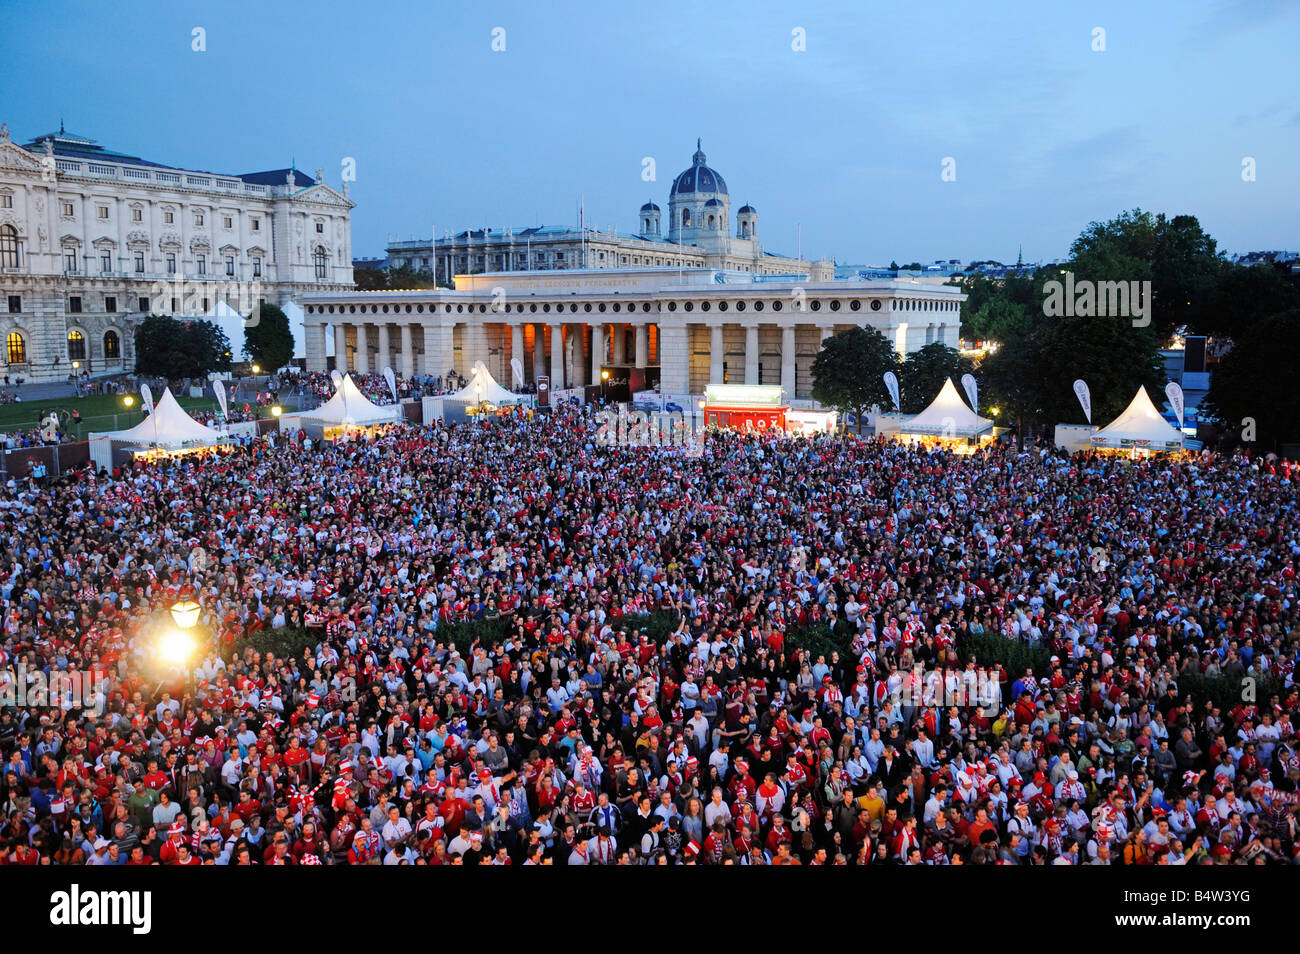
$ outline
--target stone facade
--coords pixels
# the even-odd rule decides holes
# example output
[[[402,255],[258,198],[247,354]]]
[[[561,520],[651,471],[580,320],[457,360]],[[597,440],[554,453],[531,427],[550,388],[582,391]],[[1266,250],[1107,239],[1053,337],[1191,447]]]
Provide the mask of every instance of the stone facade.
[[[957,347],[964,295],[956,288],[909,281],[815,281],[771,280],[743,272],[643,268],[571,271],[562,275],[525,272],[457,276],[454,289],[309,294],[303,297],[308,370],[326,369],[325,340],[333,336],[336,368],[367,372],[390,366],[438,377],[453,371],[465,376],[481,360],[500,382],[511,382],[511,358],[520,357],[528,383],[549,373],[553,388],[599,383],[602,368],[658,368],[663,393],[700,394],[707,383],[781,384],[789,398],[809,398],[812,385],[810,367],[825,337],[854,325],[877,328],[905,355],[935,341]]]
[[[76,369],[96,375],[130,371],[134,366],[133,328],[148,312],[202,315],[222,301],[244,314],[260,300],[283,305],[308,293],[352,288],[350,198],[319,180],[292,169],[228,176],[172,168],[103,149],[91,140],[58,131],[19,146],[0,126],[0,343],[9,381],[63,381]],[[237,356],[243,341],[230,341]]]

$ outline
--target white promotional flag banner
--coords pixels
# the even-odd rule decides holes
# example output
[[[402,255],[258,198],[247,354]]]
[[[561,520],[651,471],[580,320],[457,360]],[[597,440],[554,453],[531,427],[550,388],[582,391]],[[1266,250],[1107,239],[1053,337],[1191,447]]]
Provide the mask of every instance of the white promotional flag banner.
[[[899,382],[896,373],[892,371],[884,372],[883,378],[888,390],[896,412],[901,409],[899,386]]]
[[[341,386],[343,380],[340,371],[336,369],[332,371],[330,377],[335,389],[338,390]]]
[[[1183,427],[1185,404],[1183,391],[1180,385],[1175,382],[1169,382],[1166,386],[1165,391],[1166,395],[1177,418],[1180,430]]]
[[[383,370],[383,376],[389,388],[395,403],[398,401],[398,392],[394,372],[391,366],[386,366]]]
[[[151,391],[147,384],[141,386],[141,398],[143,407],[148,411],[151,417],[154,413],[155,407]]]
[[[521,387],[525,384],[524,375],[524,367],[521,359],[517,356],[511,359],[510,364],[513,374],[515,386]]]
[[[1091,406],[1089,389],[1085,381],[1078,379],[1073,382],[1073,389],[1081,405],[1088,423],[1091,424]]]
[[[971,403],[972,410],[978,413],[979,409],[977,381],[972,374],[969,373],[962,375],[961,382]]]
[[[213,387],[214,393],[224,419],[228,417],[227,402],[227,398],[224,383],[220,380],[213,380]]]

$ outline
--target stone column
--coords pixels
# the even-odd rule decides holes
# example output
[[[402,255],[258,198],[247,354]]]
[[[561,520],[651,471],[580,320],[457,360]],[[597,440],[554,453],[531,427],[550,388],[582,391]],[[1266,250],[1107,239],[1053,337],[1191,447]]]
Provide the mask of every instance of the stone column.
[[[511,334],[511,364],[517,357],[522,375],[526,366],[524,354],[524,332],[522,323],[517,323],[510,326]],[[513,378],[514,370],[510,370],[508,377],[510,383],[506,386],[512,390],[520,386],[522,382],[515,382]]]
[[[601,375],[603,368],[605,353],[604,326],[600,324],[591,324],[589,328],[591,337],[590,348],[590,383],[594,385],[600,384],[602,380]]]
[[[833,325],[820,325],[818,328],[820,343],[823,347],[827,339],[834,336],[835,332]]]
[[[537,323],[532,324],[534,338],[533,371],[534,384],[537,379],[546,375],[545,338],[545,326]]]
[[[370,371],[367,336],[367,324],[359,321],[356,325],[356,340],[355,369],[358,374],[366,374]]]
[[[423,372],[426,376],[439,377],[445,379],[454,362],[454,333],[455,321],[435,317],[426,319],[422,323],[424,338],[424,363]]]
[[[391,365],[390,337],[390,330],[387,322],[381,322],[378,326],[378,355],[375,370],[381,372],[384,367]]]
[[[565,355],[564,350],[564,329],[562,324],[554,324],[549,326],[551,339],[551,387],[552,391],[564,388]]]
[[[415,364],[413,348],[412,329],[410,322],[405,322],[400,325],[400,373],[403,378],[411,378],[415,372]]]
[[[335,345],[336,359],[335,369],[345,373],[348,369],[346,343],[346,325],[341,322],[334,324]]]
[[[569,324],[568,331],[571,351],[572,385],[576,387],[585,385],[590,357],[586,346],[585,333],[585,324]]]
[[[661,321],[659,328],[659,342],[661,377],[661,389],[662,393],[683,394],[689,393],[689,353],[687,327],[683,324],[665,324]]]
[[[745,326],[745,372],[744,383],[748,385],[759,384],[759,338],[757,324]]]
[[[785,326],[782,330],[781,375],[781,385],[785,393],[785,400],[789,401],[795,397],[796,380],[796,330],[794,326]]]
[[[626,364],[626,336],[624,326],[620,323],[610,324],[611,344],[611,365],[620,366]]]
[[[709,383],[723,383],[724,377],[724,330],[722,324],[710,326],[710,366]]]
[[[322,323],[306,324],[304,330],[306,337],[305,347],[306,351],[306,370],[311,371],[323,371],[326,367],[326,345],[328,334],[328,327]]]
[[[648,326],[643,323],[635,326],[635,367],[642,369],[647,368],[649,359]]]

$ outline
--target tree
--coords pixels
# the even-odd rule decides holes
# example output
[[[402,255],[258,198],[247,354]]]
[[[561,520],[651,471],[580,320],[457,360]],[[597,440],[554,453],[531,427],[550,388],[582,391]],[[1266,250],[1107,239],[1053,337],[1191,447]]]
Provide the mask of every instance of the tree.
[[[181,321],[169,316],[151,315],[138,325],[135,333],[136,373],[170,378],[189,377],[203,377],[210,371],[230,370],[231,362],[231,346],[225,333],[214,323],[200,319]]]
[[[1264,264],[1251,266],[1225,263],[1212,294],[1207,312],[1198,322],[1195,330],[1208,335],[1235,338],[1266,318],[1300,307],[1300,284],[1286,264]]]
[[[290,363],[293,357],[294,341],[287,315],[274,303],[264,303],[245,322],[243,354],[268,374]]]
[[[1300,369],[1300,308],[1259,321],[1235,339],[1233,347],[1218,363],[1204,405],[1214,419],[1231,435],[1242,435],[1243,440],[1255,439],[1276,450],[1277,444],[1300,441],[1300,391],[1295,385]]]
[[[889,394],[883,380],[884,372],[899,369],[897,354],[888,339],[875,329],[854,327],[827,338],[810,368],[814,380],[812,395],[816,400],[843,413],[853,412],[860,422],[865,411],[872,405],[891,406]]]
[[[900,373],[902,412],[910,414],[919,413],[936,397],[947,379],[951,378],[958,384],[962,375],[975,369],[970,359],[962,358],[958,351],[939,342],[934,342],[911,353],[903,363]]]

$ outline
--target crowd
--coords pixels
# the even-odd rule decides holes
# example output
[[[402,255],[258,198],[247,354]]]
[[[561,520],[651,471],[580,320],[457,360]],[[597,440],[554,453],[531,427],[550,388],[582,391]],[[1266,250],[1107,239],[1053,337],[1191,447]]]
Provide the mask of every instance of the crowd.
[[[1297,479],[1284,463],[1216,455],[1131,462],[996,444],[966,458],[876,440],[711,434],[698,455],[667,447],[607,446],[588,411],[564,409],[531,419],[500,418],[452,428],[399,426],[377,438],[340,445],[256,441],[215,456],[56,479],[39,488],[11,481],[0,497],[0,670],[93,671],[101,681],[86,704],[0,709],[0,864],[1295,864],[1300,748],[1295,736]],[[170,604],[195,599],[208,642],[190,669],[169,671],[152,654]],[[1040,670],[1007,671],[965,649],[975,644],[1039,651]],[[1216,679],[1241,699],[1227,707],[1179,687]],[[916,667],[941,674],[937,696],[920,690]],[[980,678],[993,693],[972,699],[960,691]]]

